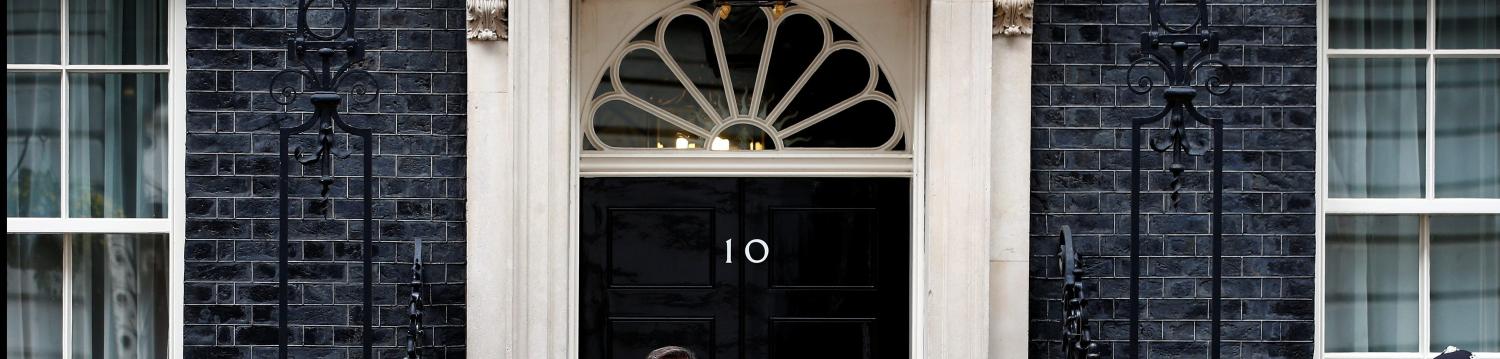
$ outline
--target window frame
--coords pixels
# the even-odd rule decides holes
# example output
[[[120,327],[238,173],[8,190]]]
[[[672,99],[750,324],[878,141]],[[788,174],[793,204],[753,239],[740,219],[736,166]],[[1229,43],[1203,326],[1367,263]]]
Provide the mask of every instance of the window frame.
[[[75,234],[164,234],[167,238],[167,281],[168,321],[166,327],[168,358],[177,359],[182,357],[185,220],[186,100],[186,0],[166,0],[166,63],[157,65],[69,65],[69,0],[59,0],[59,60],[57,64],[7,64],[7,73],[57,73],[60,79],[59,95],[60,173],[59,217],[7,217],[6,234],[63,234],[63,297],[71,297],[72,268],[71,247]],[[166,107],[167,111],[167,161],[166,218],[70,218],[68,197],[69,105],[69,74],[118,73],[122,74],[149,73],[165,74],[167,78]],[[64,324],[62,335],[62,353],[65,358],[73,357],[71,325]],[[71,306],[63,305],[63,323],[71,323]]]
[[[1500,198],[1437,198],[1435,177],[1436,167],[1436,144],[1437,60],[1442,59],[1465,58],[1500,58],[1500,49],[1437,49],[1438,0],[1410,0],[1426,2],[1425,25],[1426,47],[1418,49],[1331,49],[1329,44],[1330,26],[1330,2],[1337,0],[1317,1],[1317,44],[1316,143],[1316,237],[1315,332],[1314,337],[1315,357],[1337,359],[1428,359],[1440,353],[1431,351],[1431,300],[1430,275],[1431,233],[1429,224],[1433,215],[1500,215]],[[1329,198],[1329,59],[1412,58],[1425,60],[1425,142],[1424,185],[1422,198]],[[1326,353],[1325,331],[1327,262],[1326,223],[1329,215],[1417,215],[1419,219],[1419,340],[1420,352],[1394,352]],[[1500,352],[1475,352],[1477,359],[1500,359]]]

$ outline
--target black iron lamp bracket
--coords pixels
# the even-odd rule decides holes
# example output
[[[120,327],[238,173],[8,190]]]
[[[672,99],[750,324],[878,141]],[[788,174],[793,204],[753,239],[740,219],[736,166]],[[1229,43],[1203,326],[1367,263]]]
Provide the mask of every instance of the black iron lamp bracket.
[[[327,0],[297,0],[296,29],[289,33],[285,42],[286,68],[272,76],[268,92],[273,101],[284,108],[299,108],[299,100],[305,97],[311,106],[311,113],[298,125],[280,128],[279,141],[280,172],[278,178],[279,200],[279,230],[278,279],[280,294],[278,309],[279,338],[278,358],[289,358],[289,342],[293,337],[289,323],[289,301],[291,293],[289,283],[290,245],[288,236],[291,226],[288,218],[292,201],[289,196],[294,164],[304,168],[297,172],[303,176],[317,175],[319,194],[303,213],[320,212],[327,218],[332,218],[331,191],[337,183],[334,161],[355,157],[346,147],[363,149],[363,153],[356,159],[362,163],[361,183],[362,197],[359,203],[362,209],[360,237],[363,277],[360,341],[363,349],[361,358],[373,358],[374,324],[373,279],[376,275],[373,266],[373,174],[372,169],[374,141],[372,130],[345,122],[339,111],[347,108],[345,98],[350,98],[349,104],[364,105],[378,100],[382,86],[374,75],[365,69],[367,51],[365,41],[354,36],[358,17],[356,0],[332,0],[332,11],[342,17],[342,23],[331,29],[314,29],[308,20],[314,3],[328,4]],[[419,238],[414,246],[408,334],[405,358],[418,359],[421,347],[423,302],[420,292],[422,285],[421,246]],[[292,137],[315,130],[317,141],[309,147],[292,144]],[[340,144],[337,131],[350,136],[350,144]]]
[[[1167,211],[1180,207],[1187,173],[1192,163],[1206,155],[1212,166],[1210,177],[1212,194],[1210,220],[1212,248],[1211,267],[1212,297],[1209,302],[1210,330],[1209,358],[1220,358],[1221,347],[1223,173],[1224,125],[1223,120],[1205,116],[1193,102],[1202,92],[1216,97],[1229,94],[1233,85],[1233,67],[1216,57],[1222,47],[1218,33],[1211,30],[1209,8],[1206,0],[1198,0],[1192,6],[1194,20],[1186,25],[1170,25],[1163,17],[1163,0],[1149,0],[1150,28],[1140,35],[1140,51],[1135,54],[1127,72],[1128,87],[1134,93],[1143,95],[1159,93],[1165,104],[1154,115],[1132,119],[1130,132],[1132,157],[1131,194],[1131,254],[1129,315],[1130,323],[1129,358],[1138,358],[1140,354],[1141,205],[1142,201],[1142,148],[1146,147],[1162,156],[1166,171],[1172,176],[1168,186],[1171,205],[1163,209]],[[1145,144],[1146,127],[1164,122],[1164,136],[1154,136]],[[1189,127],[1208,127],[1209,138],[1192,136]]]
[[[1093,340],[1086,311],[1087,303],[1084,284],[1084,272],[1079,254],[1076,249],[1070,225],[1061,227],[1059,264],[1063,275],[1063,331],[1064,359],[1092,359],[1101,357]]]

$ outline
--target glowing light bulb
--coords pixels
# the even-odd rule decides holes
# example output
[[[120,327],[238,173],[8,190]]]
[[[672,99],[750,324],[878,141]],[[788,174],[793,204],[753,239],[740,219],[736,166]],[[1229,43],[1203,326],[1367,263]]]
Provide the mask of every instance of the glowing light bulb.
[[[729,149],[729,140],[722,137],[718,137],[713,140],[710,146],[710,150],[720,151],[724,151]]]
[[[683,149],[690,148],[691,143],[684,137],[680,136],[675,139],[675,148],[679,149]]]

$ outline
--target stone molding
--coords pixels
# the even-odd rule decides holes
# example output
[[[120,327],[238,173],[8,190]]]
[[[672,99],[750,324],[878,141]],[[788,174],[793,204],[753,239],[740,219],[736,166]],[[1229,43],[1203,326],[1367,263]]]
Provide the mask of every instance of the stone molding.
[[[468,39],[485,41],[508,40],[508,5],[507,0],[467,0],[466,7],[466,31]]]
[[[1033,0],[994,0],[993,15],[993,35],[1015,36],[1032,34],[1033,28],[1033,11],[1034,5]]]

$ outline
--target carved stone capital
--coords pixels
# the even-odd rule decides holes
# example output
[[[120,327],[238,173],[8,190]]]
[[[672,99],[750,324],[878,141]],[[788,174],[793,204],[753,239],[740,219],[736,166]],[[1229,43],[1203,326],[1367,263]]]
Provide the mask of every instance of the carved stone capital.
[[[467,38],[473,40],[491,41],[508,39],[508,5],[507,0],[467,0],[466,9],[466,20]]]
[[[1033,34],[1033,9],[1034,5],[1032,0],[994,0],[993,21],[993,35],[1003,35],[1012,36]]]

